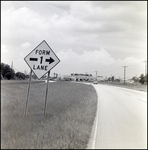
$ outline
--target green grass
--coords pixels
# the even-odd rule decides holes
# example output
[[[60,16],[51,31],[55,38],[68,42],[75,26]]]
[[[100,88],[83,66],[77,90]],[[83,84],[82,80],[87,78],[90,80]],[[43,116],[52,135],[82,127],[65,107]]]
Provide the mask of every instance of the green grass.
[[[46,110],[46,115],[44,115],[44,107],[46,87],[46,83],[32,83],[31,85],[27,111],[27,116],[24,115],[27,95],[28,84],[21,84],[18,82],[9,83],[1,82],[1,146],[2,149],[85,149],[89,140],[94,119],[97,107],[97,95],[95,89],[91,85],[87,85],[79,83],[73,83],[69,82],[59,81],[60,82],[49,83],[49,87],[47,103]]]
[[[142,85],[141,83],[127,83],[127,84],[115,82],[102,82],[99,84],[104,84],[108,85],[121,87],[135,90],[147,92],[147,84]]]

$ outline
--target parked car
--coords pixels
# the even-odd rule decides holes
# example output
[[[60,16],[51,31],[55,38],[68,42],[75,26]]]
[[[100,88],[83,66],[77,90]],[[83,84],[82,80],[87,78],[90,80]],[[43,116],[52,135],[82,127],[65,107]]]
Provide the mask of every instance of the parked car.
[[[98,84],[98,81],[94,81],[93,84]]]

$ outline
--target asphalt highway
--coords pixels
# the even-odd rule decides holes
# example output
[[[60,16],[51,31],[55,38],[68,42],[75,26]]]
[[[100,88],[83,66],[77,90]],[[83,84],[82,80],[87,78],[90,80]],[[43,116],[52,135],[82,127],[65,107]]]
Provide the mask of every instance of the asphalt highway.
[[[142,148],[147,149],[147,93],[129,89],[117,87],[98,84],[96,85],[92,85],[95,87],[98,97],[98,106],[96,118],[94,124],[92,135],[88,146],[89,149],[144,149]]]

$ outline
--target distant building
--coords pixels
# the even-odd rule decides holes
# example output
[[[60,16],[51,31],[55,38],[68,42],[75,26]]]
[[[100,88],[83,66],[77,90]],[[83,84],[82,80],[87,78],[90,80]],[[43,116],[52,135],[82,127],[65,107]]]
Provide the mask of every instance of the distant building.
[[[95,79],[96,78],[91,75],[93,74],[85,74],[75,73],[71,73],[71,75],[65,75],[60,79],[67,81],[94,81]]]
[[[75,81],[75,78],[72,78],[71,75],[63,75],[61,78],[61,80],[66,81]]]
[[[83,74],[77,73],[73,73],[72,72],[71,77],[74,77],[76,81],[94,81],[95,78],[91,75],[93,74]]]

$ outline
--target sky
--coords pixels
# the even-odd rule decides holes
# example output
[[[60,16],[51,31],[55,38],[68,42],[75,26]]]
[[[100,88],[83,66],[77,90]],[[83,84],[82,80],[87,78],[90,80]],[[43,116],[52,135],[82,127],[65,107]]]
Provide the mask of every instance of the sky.
[[[65,75],[69,75],[72,73],[88,73],[94,76],[96,75],[96,70],[98,76],[109,77],[113,76],[116,78],[124,78],[124,66],[126,66],[126,79],[129,79],[135,76],[139,77],[141,74],[145,74],[147,65],[144,61],[147,61],[147,1],[1,1],[1,62],[2,62],[11,66],[13,62],[13,69],[17,72],[29,73],[30,69],[24,59],[28,54],[44,40],[45,40],[61,61],[51,70],[51,76],[55,73],[59,73],[59,76]]]

